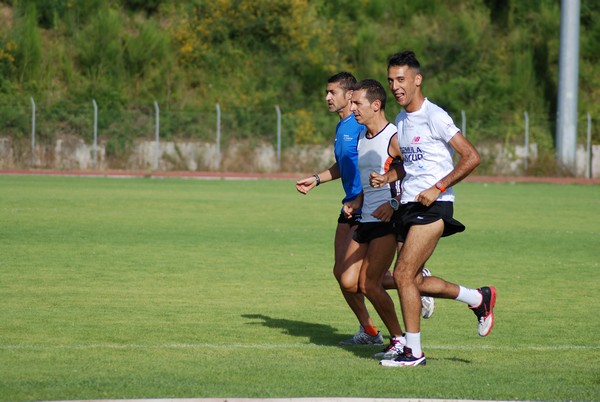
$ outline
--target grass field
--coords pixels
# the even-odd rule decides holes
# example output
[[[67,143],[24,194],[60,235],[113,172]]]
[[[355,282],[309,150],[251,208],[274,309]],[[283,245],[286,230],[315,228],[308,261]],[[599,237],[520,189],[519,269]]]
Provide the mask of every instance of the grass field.
[[[488,338],[478,337],[475,316],[461,303],[438,299],[435,315],[421,326],[428,366],[411,369],[382,368],[371,356],[378,347],[339,347],[337,343],[357,331],[356,321],[344,303],[332,275],[332,239],[340,198],[340,184],[325,184],[307,196],[299,196],[290,180],[207,180],[0,176],[0,401],[128,398],[257,397],[351,397],[554,400],[600,400],[600,186],[582,185],[461,183],[457,188],[456,217],[468,227],[465,233],[443,239],[428,265],[435,274],[471,287],[494,284],[498,291],[496,328]]]

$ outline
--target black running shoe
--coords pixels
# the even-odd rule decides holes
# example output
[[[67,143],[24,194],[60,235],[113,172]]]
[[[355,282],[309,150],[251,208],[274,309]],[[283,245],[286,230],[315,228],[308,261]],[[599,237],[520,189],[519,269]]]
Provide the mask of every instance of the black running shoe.
[[[478,332],[480,336],[485,337],[490,333],[494,325],[494,316],[493,311],[496,301],[496,289],[492,286],[476,289],[482,294],[482,301],[480,305],[475,307],[473,306],[469,306],[476,316],[478,320]]]

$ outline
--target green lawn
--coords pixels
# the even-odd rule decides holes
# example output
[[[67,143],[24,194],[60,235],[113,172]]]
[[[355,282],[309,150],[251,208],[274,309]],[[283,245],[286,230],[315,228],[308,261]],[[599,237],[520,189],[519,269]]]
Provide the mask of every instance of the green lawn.
[[[498,291],[496,328],[488,338],[478,337],[475,316],[461,303],[439,299],[434,317],[422,323],[422,338],[428,366],[411,369],[382,368],[371,356],[378,347],[341,347],[336,344],[356,331],[358,325],[343,300],[332,274],[332,242],[341,191],[339,183],[323,185],[307,196],[299,196],[290,180],[202,180],[0,176],[0,401],[36,400],[225,397],[351,397],[554,400],[600,400],[600,186],[582,185],[460,183],[454,215],[468,227],[464,233],[442,240],[428,265],[434,273],[467,286],[495,285]]]

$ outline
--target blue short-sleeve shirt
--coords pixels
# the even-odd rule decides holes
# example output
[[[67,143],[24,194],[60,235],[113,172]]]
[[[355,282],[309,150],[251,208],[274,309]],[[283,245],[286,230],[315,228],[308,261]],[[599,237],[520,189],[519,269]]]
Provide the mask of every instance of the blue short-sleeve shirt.
[[[336,134],[334,148],[335,159],[338,166],[343,187],[345,192],[345,196],[342,203],[355,199],[361,193],[362,188],[358,166],[358,154],[357,147],[359,134],[365,127],[357,122],[353,114],[351,114],[339,122],[336,128]]]

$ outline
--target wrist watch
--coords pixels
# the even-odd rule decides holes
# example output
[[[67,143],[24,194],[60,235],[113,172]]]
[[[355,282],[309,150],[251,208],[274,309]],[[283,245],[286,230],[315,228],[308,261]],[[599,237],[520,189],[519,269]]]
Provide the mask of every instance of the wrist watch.
[[[394,211],[397,211],[399,207],[399,201],[395,198],[391,198],[389,202],[390,205]]]
[[[442,193],[446,191],[446,188],[442,182],[443,181],[438,181],[435,185],[436,188],[442,192]]]

